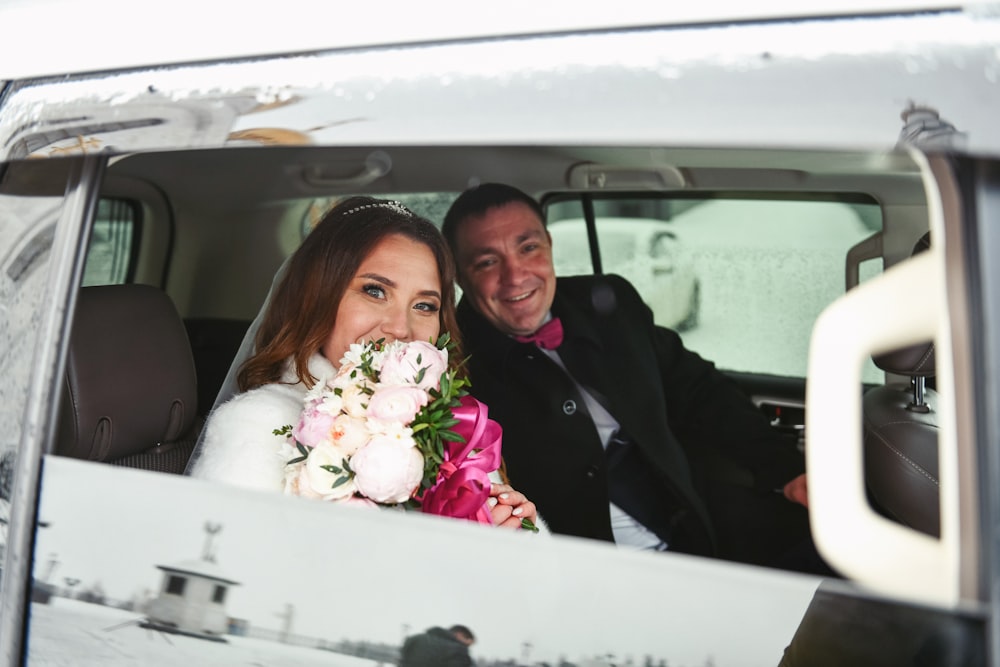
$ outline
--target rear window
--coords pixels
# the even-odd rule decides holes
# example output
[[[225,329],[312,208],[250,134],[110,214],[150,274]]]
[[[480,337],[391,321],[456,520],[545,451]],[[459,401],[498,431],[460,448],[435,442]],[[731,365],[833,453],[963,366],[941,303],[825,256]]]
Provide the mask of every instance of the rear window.
[[[83,279],[83,286],[97,285],[120,284],[130,282],[133,273],[136,253],[139,241],[140,209],[133,201],[104,198],[99,201],[87,254]]]
[[[756,195],[674,199],[655,197],[599,199],[593,202],[599,252],[599,268],[591,256],[580,198],[556,200],[546,208],[557,276],[601,272],[620,274],[634,284],[654,313],[656,323],[680,331],[686,346],[727,370],[805,378],[807,369],[808,349],[812,326],[821,311],[845,291],[845,257],[852,246],[882,229],[879,205],[862,196],[796,198]],[[862,281],[882,271],[881,261],[870,261],[861,265]],[[879,382],[882,375],[869,360],[863,374],[865,381]]]

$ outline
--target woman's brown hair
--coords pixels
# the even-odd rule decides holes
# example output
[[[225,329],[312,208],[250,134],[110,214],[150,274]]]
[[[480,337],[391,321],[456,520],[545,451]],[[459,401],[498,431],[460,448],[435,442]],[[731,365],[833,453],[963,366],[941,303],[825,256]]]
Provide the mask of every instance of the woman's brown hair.
[[[435,257],[442,290],[440,317],[441,333],[448,332],[456,345],[449,358],[456,369],[461,361],[460,340],[455,313],[454,264],[442,234],[431,222],[411,212],[398,203],[369,197],[351,197],[339,203],[327,212],[291,257],[285,274],[272,295],[255,340],[255,352],[241,367],[237,378],[241,391],[280,381],[287,361],[291,360],[298,380],[311,387],[317,380],[308,372],[308,360],[319,351],[333,329],[340,301],[363,261],[385,237],[396,234],[426,245]]]

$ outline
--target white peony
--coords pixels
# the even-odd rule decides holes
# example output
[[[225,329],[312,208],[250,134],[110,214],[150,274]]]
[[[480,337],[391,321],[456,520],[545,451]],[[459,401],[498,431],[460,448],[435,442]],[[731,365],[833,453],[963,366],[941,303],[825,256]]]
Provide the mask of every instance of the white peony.
[[[332,500],[343,498],[354,493],[356,489],[354,479],[349,480],[334,487],[338,480],[349,475],[345,468],[345,461],[350,458],[342,449],[331,443],[325,442],[313,448],[301,469],[298,479],[298,487],[300,495],[315,497]],[[325,469],[329,467],[341,470],[341,473]]]
[[[379,503],[400,503],[406,501],[415,492],[423,477],[423,458],[418,449],[395,438],[376,435],[352,457],[351,466],[355,474],[356,489],[365,496]]]

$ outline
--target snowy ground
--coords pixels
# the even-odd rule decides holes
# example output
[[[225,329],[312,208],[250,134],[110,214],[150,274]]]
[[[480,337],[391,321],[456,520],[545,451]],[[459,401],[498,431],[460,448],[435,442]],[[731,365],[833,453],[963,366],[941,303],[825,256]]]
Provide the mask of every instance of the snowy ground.
[[[246,637],[229,637],[229,643],[220,643],[144,629],[133,623],[140,617],[134,613],[63,598],[53,598],[50,604],[33,604],[31,610],[28,665],[42,667],[77,667],[117,665],[152,667],[181,665],[211,667],[269,667],[275,665],[294,665],[298,667],[375,667],[381,663],[327,651],[298,647]]]

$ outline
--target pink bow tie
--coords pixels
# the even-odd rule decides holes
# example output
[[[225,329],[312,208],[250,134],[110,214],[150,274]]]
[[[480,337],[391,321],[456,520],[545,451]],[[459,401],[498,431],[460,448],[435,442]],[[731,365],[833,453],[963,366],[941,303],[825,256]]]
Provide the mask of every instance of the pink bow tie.
[[[551,350],[558,348],[561,344],[563,340],[563,327],[559,318],[554,317],[532,334],[527,336],[514,336],[516,340],[523,343],[533,343],[542,349]]]

